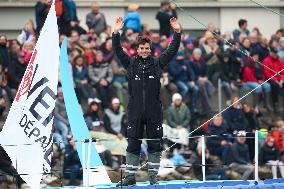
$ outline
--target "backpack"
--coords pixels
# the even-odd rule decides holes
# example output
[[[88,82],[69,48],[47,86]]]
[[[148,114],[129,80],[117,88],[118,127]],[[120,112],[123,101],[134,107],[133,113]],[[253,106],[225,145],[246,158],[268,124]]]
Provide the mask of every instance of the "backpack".
[[[55,4],[56,16],[58,18],[60,18],[63,13],[63,1],[61,0],[55,0]]]

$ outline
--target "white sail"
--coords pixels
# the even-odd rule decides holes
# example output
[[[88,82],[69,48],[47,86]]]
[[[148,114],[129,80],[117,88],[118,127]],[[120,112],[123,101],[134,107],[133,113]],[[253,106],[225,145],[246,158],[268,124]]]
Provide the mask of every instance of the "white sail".
[[[53,119],[53,112],[55,107],[55,103],[57,91],[59,58],[59,39],[56,15],[54,5],[52,5],[38,40],[31,59],[28,65],[11,108],[8,116],[2,131],[0,134],[0,144],[2,145],[12,161],[13,166],[15,167],[22,178],[31,188],[36,189],[40,188],[40,182],[43,175],[50,172],[50,165],[52,149],[52,138],[51,134]],[[8,146],[12,144],[16,146]]]

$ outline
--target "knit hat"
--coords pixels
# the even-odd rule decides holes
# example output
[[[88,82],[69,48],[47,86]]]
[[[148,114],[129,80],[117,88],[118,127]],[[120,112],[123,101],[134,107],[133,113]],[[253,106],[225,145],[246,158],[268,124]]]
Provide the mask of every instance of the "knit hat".
[[[198,53],[202,54],[202,52],[200,48],[195,48],[193,51],[193,55],[194,53]]]
[[[273,142],[273,144],[275,140],[272,136],[268,136],[266,139],[266,143]]]
[[[186,45],[192,43],[194,43],[194,40],[192,38],[188,37],[185,41],[184,39],[184,42]]]
[[[182,100],[182,96],[178,93],[174,93],[176,94],[173,94],[172,98],[172,102],[176,102],[174,101],[178,99],[181,100]]]
[[[111,104],[119,104],[120,102],[118,98],[116,97],[112,99]]]

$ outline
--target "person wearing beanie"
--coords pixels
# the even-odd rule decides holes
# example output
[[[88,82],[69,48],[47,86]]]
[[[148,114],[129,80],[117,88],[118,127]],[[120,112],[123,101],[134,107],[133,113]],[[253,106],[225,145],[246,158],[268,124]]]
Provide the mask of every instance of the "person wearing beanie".
[[[158,183],[157,177],[162,149],[162,140],[163,134],[162,121],[162,108],[160,100],[160,91],[161,85],[160,80],[163,69],[175,55],[179,48],[181,37],[181,27],[175,18],[171,18],[169,23],[174,32],[173,39],[169,47],[158,57],[153,57],[151,54],[151,40],[146,37],[138,37],[138,47],[136,56],[130,57],[124,52],[121,46],[119,30],[123,29],[123,19],[120,17],[116,19],[112,36],[114,51],[120,61],[128,72],[128,92],[130,97],[127,111],[128,115],[127,132],[128,144],[126,158],[126,164],[125,177],[122,182],[118,183],[117,186],[125,186],[136,185],[135,173],[137,172],[140,160],[141,140],[139,139],[143,138],[144,128],[146,127],[147,138],[156,139],[147,141],[148,147],[148,166],[149,180],[151,185]]]
[[[267,165],[271,166],[272,173],[273,179],[277,179],[277,166],[279,167],[282,179],[283,177],[284,179],[284,165],[282,161],[281,160],[281,155],[280,151],[276,148],[274,144],[275,140],[272,136],[268,136],[266,139],[266,142],[264,146],[260,149],[259,158],[259,163],[262,165]]]
[[[169,127],[174,128],[178,130],[185,129],[189,132],[191,131],[190,124],[191,118],[191,114],[187,106],[187,105],[182,102],[182,96],[178,93],[174,93],[172,96],[172,103],[170,107],[168,108],[167,113],[167,125],[168,123]],[[181,149],[181,144],[178,143],[176,144],[169,139],[167,139],[166,142],[168,146],[172,146],[172,147],[169,151],[172,153],[176,149]]]
[[[194,45],[194,40],[190,37],[188,37],[185,41],[184,39],[184,44],[185,48],[184,53],[185,51],[185,58],[186,60],[190,60],[191,57],[195,46]]]
[[[170,127],[180,129],[178,128],[183,128],[188,129],[189,133],[191,130],[190,125],[189,125],[191,120],[191,116],[190,112],[188,108],[182,101],[182,97],[179,93],[175,93],[172,97],[172,104],[169,108],[168,111],[168,115],[167,122]]]

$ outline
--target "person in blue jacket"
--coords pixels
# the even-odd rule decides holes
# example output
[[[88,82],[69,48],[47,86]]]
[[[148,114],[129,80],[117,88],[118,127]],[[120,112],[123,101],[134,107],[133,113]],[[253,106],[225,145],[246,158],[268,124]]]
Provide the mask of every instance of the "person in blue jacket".
[[[129,4],[128,8],[128,12],[124,19],[124,31],[128,30],[126,29],[131,29],[136,33],[140,33],[141,31],[141,20],[140,15],[137,11],[139,7],[139,5],[135,4]]]

